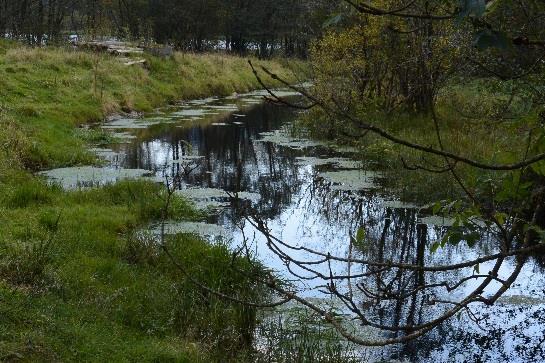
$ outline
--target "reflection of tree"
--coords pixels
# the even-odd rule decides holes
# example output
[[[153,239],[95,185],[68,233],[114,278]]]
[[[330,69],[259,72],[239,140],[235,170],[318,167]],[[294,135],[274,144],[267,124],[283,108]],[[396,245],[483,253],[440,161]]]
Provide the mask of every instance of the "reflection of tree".
[[[260,138],[259,134],[274,129],[293,118],[292,111],[266,104],[255,107],[245,113],[242,125],[216,126],[198,123],[194,127],[158,129],[159,135],[149,131],[144,134],[144,138],[129,146],[125,153],[124,167],[153,170],[163,177],[171,177],[175,175],[183,175],[183,182],[188,185],[225,190],[231,192],[244,191],[258,193],[262,196],[258,205],[261,214],[272,218],[279,215],[283,207],[291,202],[291,196],[297,193],[300,183],[298,179],[298,168],[295,158],[301,153],[293,150],[282,149],[271,143],[254,142]],[[198,169],[183,159],[202,155]],[[214,121],[228,123],[242,120],[228,114],[224,119],[214,118]]]
[[[439,334],[450,329],[443,322],[463,313],[475,321],[482,319],[469,309],[476,303],[493,304],[518,275],[533,247],[518,247],[514,238],[507,245],[495,231],[490,231],[496,238],[484,239],[471,253],[465,252],[458,257],[456,248],[446,248],[436,255],[428,254],[430,242],[443,233],[445,228],[428,226],[418,222],[419,212],[414,209],[385,207],[377,193],[372,191],[348,192],[335,189],[332,184],[314,174],[311,183],[306,183],[296,159],[301,152],[269,143],[253,143],[260,132],[269,131],[281,117],[273,108],[266,106],[252,111],[241,128],[195,127],[188,130],[181,129],[153,141],[141,143],[135,154],[139,161],[157,170],[165,170],[174,174],[181,172],[169,161],[192,153],[182,145],[182,139],[191,144],[193,155],[204,155],[202,167],[184,177],[184,183],[234,191],[247,191],[259,193],[262,199],[255,206],[249,222],[265,235],[269,247],[284,263],[288,271],[305,272],[303,278],[319,281],[320,289],[328,297],[334,297],[344,306],[343,310],[365,327],[378,331],[376,340],[365,340],[346,329],[326,307],[302,297],[299,290],[278,286],[266,279],[260,281],[288,300],[295,300],[313,310],[333,325],[348,339],[360,344],[375,345],[403,343],[402,347],[409,355],[411,347],[409,341],[439,327]],[[344,256],[327,250],[319,251],[275,238],[264,221],[278,217],[286,207],[294,203],[303,207],[304,213],[296,217],[311,221],[313,216],[318,216],[323,220],[312,222],[339,227],[354,234],[363,226],[367,235],[364,242],[354,248],[354,253]],[[498,271],[518,255],[509,277],[500,276]],[[229,217],[239,221],[249,209],[232,211]],[[153,160],[153,148],[160,145],[162,160]],[[500,286],[493,295],[483,293],[495,283]],[[507,247],[494,254],[490,254],[499,243]],[[304,258],[293,258],[293,251],[305,253]],[[344,273],[346,265],[352,265],[348,273]],[[481,266],[482,271],[476,271],[475,266]],[[475,286],[469,292],[467,286]]]
[[[312,91],[293,86],[268,70],[262,67],[263,74],[304,95],[307,105],[292,104],[270,92],[272,102],[302,109],[318,108],[344,136],[360,143],[366,135],[373,135],[383,141],[395,144],[399,149],[420,153],[423,161],[410,165],[401,154],[400,160],[406,169],[425,171],[429,173],[450,175],[464,195],[465,200],[447,204],[439,203],[438,210],[455,215],[456,223],[445,233],[445,238],[436,240],[430,250],[434,252],[450,243],[457,246],[463,243],[473,246],[483,230],[493,235],[493,253],[472,257],[464,256],[462,262],[429,260],[425,258],[427,231],[417,224],[388,222],[397,236],[390,241],[380,238],[375,253],[356,257],[333,253],[327,247],[321,250],[299,245],[296,241],[285,241],[273,235],[265,220],[256,215],[249,216],[250,223],[263,234],[268,248],[283,262],[286,269],[298,279],[321,281],[321,292],[344,306],[343,315],[334,314],[328,306],[306,297],[296,288],[290,289],[263,282],[283,297],[289,297],[313,311],[334,327],[341,336],[353,343],[365,346],[382,346],[403,343],[419,338],[451,319],[464,313],[478,324],[481,319],[471,310],[474,305],[493,305],[512,287],[532,254],[543,251],[545,245],[541,226],[545,209],[543,179],[532,170],[536,163],[545,160],[545,154],[529,130],[524,153],[513,161],[502,163],[475,158],[452,150],[444,139],[448,137],[440,125],[442,121],[436,111],[435,96],[426,92],[434,87],[432,78],[421,83],[426,100],[422,104],[430,113],[430,133],[435,136],[434,144],[420,144],[366,115],[362,117],[361,107],[352,107],[344,102],[342,92],[352,92],[343,88],[342,81],[339,88],[320,84]],[[425,21],[427,25],[416,29],[429,29],[435,23],[469,15],[459,8],[453,8],[445,14],[442,5],[436,9],[441,15],[430,12],[426,1],[425,12],[418,8],[420,2],[410,1],[401,8],[389,10],[348,1],[355,11],[373,17]],[[462,165],[466,170],[495,173],[508,172],[507,179],[512,178],[512,186],[503,189],[507,196],[502,199],[511,205],[503,210],[495,203],[503,197],[467,185],[460,173]],[[334,265],[357,265],[360,271],[339,272]],[[359,229],[356,242],[370,242],[365,238],[365,229]],[[520,77],[499,73],[493,74],[503,81]],[[355,281],[359,297],[345,287]],[[365,330],[353,330],[351,324],[355,319]],[[260,74],[250,62],[258,81],[266,88]],[[419,306],[430,307],[431,314],[420,314]],[[521,180],[532,180],[524,193]],[[411,220],[410,212],[400,216]],[[541,93],[537,90],[534,95],[542,100]],[[484,220],[484,226],[480,225],[476,219]],[[475,21],[474,26],[478,27],[483,24]],[[461,7],[469,7],[469,1]],[[418,34],[416,30],[406,34]],[[361,303],[362,295],[366,303]]]
[[[499,269],[508,262],[509,257],[522,254],[520,249],[484,257],[464,260],[459,263],[451,263],[452,255],[439,256],[435,255],[427,256],[430,232],[435,236],[441,232],[418,222],[418,210],[402,208],[383,208],[372,193],[363,193],[353,202],[318,179],[310,187],[310,194],[319,206],[314,212],[318,212],[332,224],[346,223],[352,232],[359,225],[365,226],[367,238],[357,257],[334,255],[327,251],[318,251],[301,245],[280,240],[273,236],[264,219],[253,214],[249,220],[266,238],[268,246],[283,262],[290,273],[300,279],[323,281],[320,291],[339,300],[347,311],[364,326],[383,331],[385,335],[377,340],[365,340],[354,335],[321,305],[300,296],[296,292],[273,288],[285,296],[290,296],[321,315],[348,339],[364,345],[378,345],[408,342],[440,325],[451,317],[465,312],[474,322],[479,320],[469,305],[479,302],[491,304],[512,284],[525,262],[515,259],[515,264],[507,278],[499,275]],[[467,283],[472,281],[476,282],[476,288],[470,288],[469,297],[457,300]],[[344,264],[356,264],[361,270],[349,269],[349,274],[341,273],[338,266]],[[481,247],[488,249],[498,241],[497,232],[494,238],[481,241]],[[478,264],[493,263],[492,267],[482,272],[478,272]],[[497,289],[492,295],[485,296],[484,290]],[[355,283],[357,294],[346,286]]]

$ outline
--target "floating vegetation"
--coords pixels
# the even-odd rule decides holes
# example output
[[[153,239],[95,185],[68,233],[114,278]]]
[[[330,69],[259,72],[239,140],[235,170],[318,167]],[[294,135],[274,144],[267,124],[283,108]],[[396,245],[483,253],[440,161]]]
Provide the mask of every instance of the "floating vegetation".
[[[334,144],[330,145],[330,147],[337,152],[342,153],[357,153],[361,151],[358,148],[350,146],[345,146],[347,145],[342,146]]]
[[[113,137],[118,141],[122,143],[126,143],[137,138],[137,136],[132,134],[128,132],[112,132],[111,135]]]
[[[232,233],[223,227],[216,224],[210,224],[202,222],[188,222],[184,221],[180,222],[169,221],[162,224],[157,224],[152,226],[149,231],[154,235],[161,236],[164,229],[164,235],[189,234],[193,234],[205,237],[218,237],[228,239],[232,238]]]
[[[187,102],[187,104],[192,105],[205,105],[213,102],[218,100],[220,98],[216,97],[209,97],[209,98],[193,100]]]
[[[244,98],[239,100],[242,102],[248,104],[259,104],[263,103],[263,99],[251,98]]]
[[[268,142],[276,144],[282,146],[297,149],[301,149],[313,147],[323,146],[324,144],[320,142],[304,139],[299,139],[289,136],[286,131],[282,129],[271,132],[265,132],[259,135],[263,138],[256,141],[263,142]]]
[[[189,188],[176,192],[189,200],[199,209],[221,209],[230,206],[232,198],[236,193],[229,193],[221,189],[209,188]],[[240,192],[235,195],[240,199],[255,202],[259,201],[261,197],[258,193],[244,192]]]
[[[102,168],[87,166],[85,167],[78,167],[55,169],[39,173],[39,174],[48,178],[51,183],[60,185],[65,189],[73,189],[89,187],[94,187],[102,185],[114,183],[120,180],[127,179],[150,178],[154,178],[154,174],[148,170],[136,169],[124,169]]]
[[[178,193],[191,200],[202,199],[230,199],[230,195],[235,195],[235,193],[226,192],[225,190],[213,188],[189,188],[179,191]],[[236,194],[239,199],[244,199],[254,201],[260,200],[260,194],[256,193],[246,192],[240,192]]]
[[[332,189],[336,190],[347,191],[367,190],[376,188],[375,180],[379,177],[379,173],[361,170],[346,170],[342,171],[334,171],[321,173],[318,175],[333,184]]]
[[[214,114],[216,113],[211,110],[205,109],[201,109],[189,108],[191,109],[186,109],[179,111],[178,111],[171,113],[171,116],[178,117],[200,117],[205,116],[209,114]]]
[[[296,158],[298,166],[299,165],[321,166],[328,165],[333,165],[340,169],[358,169],[362,167],[362,162],[350,159],[344,158],[328,158],[306,157],[298,157]]]
[[[201,200],[197,199],[195,200],[191,200],[191,202],[196,209],[201,210],[205,210],[209,212],[214,213],[230,207],[232,203],[228,202],[219,201],[215,200],[203,199]]]
[[[403,202],[404,201],[395,200],[391,200],[389,201],[383,201],[382,204],[384,208],[397,209],[417,209],[419,208],[416,204]]]
[[[300,95],[300,93],[292,90],[286,89],[281,89],[279,90],[272,90],[273,94],[277,97],[291,97]],[[244,96],[254,96],[271,97],[270,93],[266,90],[258,90],[260,91],[255,91],[247,94]]]
[[[516,305],[514,306],[526,305],[535,306],[545,304],[545,299],[541,298],[531,297],[533,296],[515,295],[509,296],[504,296],[498,299],[498,302],[507,305]]]
[[[120,118],[109,121],[101,126],[104,129],[144,129],[151,126],[155,123],[149,120],[130,118]]]
[[[337,167],[341,169],[360,169],[364,166],[362,161],[344,158],[339,158],[336,162]]]
[[[137,118],[139,119],[131,118],[127,118],[115,119],[106,123],[101,126],[102,129],[145,129],[155,125],[169,123],[178,122],[179,120],[175,118],[167,117],[154,117],[150,118]]]
[[[175,164],[184,163],[193,163],[203,161],[201,160],[205,157],[197,155],[196,155],[189,155],[185,156],[181,156],[179,159],[173,160],[171,160],[171,163]]]
[[[299,165],[319,166],[330,165],[334,163],[330,158],[305,157],[304,157],[297,157],[296,160],[296,164]]]
[[[454,225],[455,221],[455,219],[442,216],[426,216],[428,217],[423,217],[418,220],[418,223],[423,224],[436,226],[443,227],[449,227]]]
[[[144,119],[142,119],[146,122],[153,123],[163,123],[172,121],[173,120],[169,117],[157,116],[153,117],[147,117]]]
[[[107,148],[90,148],[89,151],[93,153],[99,157],[100,158],[105,160],[109,160],[113,159],[118,156],[119,156],[119,153]]]
[[[238,111],[239,109],[237,105],[210,105],[206,106],[206,108],[214,110],[227,111]]]

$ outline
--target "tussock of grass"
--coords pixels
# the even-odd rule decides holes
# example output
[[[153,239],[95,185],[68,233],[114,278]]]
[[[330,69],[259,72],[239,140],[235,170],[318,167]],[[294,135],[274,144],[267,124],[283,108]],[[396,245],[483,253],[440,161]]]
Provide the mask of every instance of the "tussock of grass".
[[[28,360],[93,361],[121,360],[160,361],[164,359],[179,361],[208,361],[216,358],[222,361],[248,348],[255,321],[255,311],[205,294],[188,280],[186,275],[177,270],[156,241],[137,232],[142,225],[160,217],[166,190],[155,184],[138,181],[128,181],[102,188],[69,192],[29,178],[20,180],[17,186],[7,187],[0,203],[0,343],[0,357],[16,354]],[[173,236],[168,241],[170,252],[191,274],[211,287],[236,296],[254,300],[265,295],[245,277],[236,273],[226,274],[233,258],[225,246],[208,244],[195,236]],[[200,217],[181,199],[175,198],[169,211],[169,218],[193,220]],[[242,259],[238,264],[239,269],[250,271],[257,267]],[[187,342],[198,342],[194,347]]]

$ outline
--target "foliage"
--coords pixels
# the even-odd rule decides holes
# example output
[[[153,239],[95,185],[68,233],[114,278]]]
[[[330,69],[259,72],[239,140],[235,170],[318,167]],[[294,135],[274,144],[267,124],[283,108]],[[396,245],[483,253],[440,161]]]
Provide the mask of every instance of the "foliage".
[[[316,92],[324,99],[333,95],[336,103],[342,108],[363,111],[375,108],[389,111],[402,105],[407,110],[425,111],[429,109],[430,101],[453,69],[459,65],[467,54],[462,49],[469,40],[458,28],[448,24],[437,25],[425,20],[398,18],[377,17],[372,15],[354,15],[346,25],[330,31],[312,47],[312,57],[315,67],[317,82]],[[392,4],[396,1],[385,1],[386,5]]]
[[[233,356],[248,348],[255,311],[207,296],[176,269],[155,240],[137,238],[140,230],[150,223],[162,218],[166,190],[155,184],[137,181],[127,181],[105,187],[67,192],[31,174],[38,169],[96,162],[86,150],[89,144],[107,143],[112,140],[101,132],[86,130],[77,126],[102,120],[109,113],[135,110],[144,111],[169,101],[249,91],[259,86],[245,60],[231,56],[176,54],[170,60],[146,56],[147,68],[128,67],[114,57],[60,48],[27,48],[16,43],[1,41],[2,100],[0,116],[0,308],[0,359],[39,361],[157,361],[206,362]],[[177,236],[171,240],[173,254],[203,283],[237,296],[267,298],[265,294],[236,273],[224,276],[233,259],[225,246],[208,244],[194,236]],[[175,220],[196,220],[202,217],[182,198],[172,200],[167,218]],[[301,62],[270,61],[261,63],[294,80],[292,69],[305,69]],[[244,260],[237,264],[238,269],[255,271],[259,266]],[[96,94],[93,84],[97,64],[102,93]],[[208,267],[200,265],[204,259],[214,263]]]
[[[280,313],[276,312],[264,317],[258,329],[258,336],[266,350],[258,352],[255,361],[260,362],[300,362],[345,363],[358,362],[362,360],[354,347],[341,340],[336,331],[311,312],[303,308],[294,307]]]

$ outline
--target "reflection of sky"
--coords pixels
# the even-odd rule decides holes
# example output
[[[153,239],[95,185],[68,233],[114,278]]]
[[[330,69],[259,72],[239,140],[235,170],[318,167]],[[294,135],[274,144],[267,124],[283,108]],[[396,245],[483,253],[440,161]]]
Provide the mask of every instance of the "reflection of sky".
[[[444,344],[432,350],[417,348],[405,353],[417,361],[425,361],[424,354],[431,354],[430,361],[443,361],[466,362],[469,354],[482,355],[481,361],[538,362],[533,357],[545,357],[539,348],[545,338],[543,330],[544,318],[539,317],[545,310],[545,279],[540,268],[530,261],[523,269],[517,281],[493,308],[474,303],[470,308],[477,317],[486,317],[479,325],[470,320],[464,312],[459,319],[453,319],[446,328],[447,336],[440,337],[437,332],[431,333]],[[360,218],[362,224],[367,220],[374,220],[376,224],[370,228],[369,236],[377,238],[385,224],[379,219],[385,214],[384,199],[376,196],[339,200],[339,191],[330,191],[327,199],[332,203],[324,203],[322,195],[316,195],[313,191],[315,173],[311,166],[300,167],[297,179],[305,181],[291,198],[291,203],[285,206],[278,216],[267,221],[272,234],[285,242],[342,257],[348,257],[349,236],[359,226],[356,213],[357,205],[363,202],[363,209]],[[426,265],[443,265],[463,262],[487,255],[493,250],[494,238],[482,240],[478,246],[470,248],[463,244],[456,246],[448,246],[432,254],[427,249],[425,257]],[[283,263],[266,245],[266,238],[247,223],[243,231],[246,236],[255,236],[254,246],[260,259],[287,278],[293,278]],[[483,277],[470,280],[449,294],[444,288],[435,289],[437,297],[458,302],[478,287],[484,281]],[[460,271],[428,275],[428,282],[448,281],[451,285],[463,277],[473,275],[475,270],[471,267]],[[305,289],[300,296],[311,297],[322,297],[316,290],[324,281],[316,280],[297,285]],[[508,278],[516,266],[513,258],[503,263],[498,273],[500,279]],[[285,249],[294,259],[307,261],[320,259],[303,251]],[[480,264],[478,274],[486,275],[494,268],[495,260]],[[501,286],[499,282],[493,282],[485,289],[484,296],[492,296]],[[488,340],[490,331],[499,331],[498,337],[488,341],[490,345],[487,349],[475,342]],[[332,263],[333,273],[344,274],[348,269],[346,264]],[[423,313],[427,320],[432,318],[443,309],[430,307]],[[435,240],[440,228],[429,227],[428,243]],[[312,276],[292,264],[292,271],[302,276]],[[326,276],[329,272],[329,266],[325,264],[315,268]],[[352,273],[364,272],[353,265]],[[529,353],[528,347],[537,348],[535,352]],[[448,335],[457,340],[448,342]],[[415,349],[425,353],[419,356]],[[417,220],[415,215],[413,223]]]
[[[397,208],[404,206],[386,190],[369,190],[358,192],[349,192],[336,189],[330,183],[319,177],[319,172],[335,170],[335,167],[324,165],[313,166],[301,164],[296,158],[300,156],[331,156],[322,148],[313,148],[303,151],[253,141],[259,138],[259,133],[277,128],[285,115],[273,110],[271,106],[262,106],[246,112],[247,118],[236,118],[228,112],[224,121],[229,126],[213,126],[197,123],[194,127],[170,128],[148,133],[137,142],[126,146],[121,157],[125,166],[145,168],[157,171],[170,170],[175,148],[183,149],[182,139],[193,145],[193,154],[204,156],[203,165],[186,180],[189,184],[232,190],[259,192],[263,198],[255,206],[265,218],[273,235],[296,246],[303,246],[341,257],[348,256],[349,238],[361,225],[366,227],[369,251],[359,253],[356,257],[377,258],[377,244],[384,233],[384,259],[398,260],[402,241],[406,239],[405,263],[416,263],[416,227],[419,216],[416,210]],[[473,305],[472,310],[476,316],[487,317],[481,324],[485,331],[464,314],[437,329],[417,342],[393,349],[371,350],[376,359],[406,358],[412,361],[458,362],[471,361],[495,362],[502,361],[523,362],[542,361],[545,356],[541,348],[544,343],[545,278],[540,267],[530,261],[524,268],[515,284],[495,306]],[[427,225],[425,265],[447,265],[487,255],[495,251],[493,237],[485,238],[472,249],[464,245],[448,246],[432,254],[428,248],[441,232],[441,227]],[[253,239],[253,247],[263,262],[287,278],[291,276],[281,261],[267,248],[264,237],[246,222],[243,234]],[[440,287],[434,291],[437,297],[453,300],[462,298],[478,286],[482,278],[469,281],[450,294]],[[463,277],[473,274],[473,267],[461,271],[426,275],[427,283],[445,280],[452,283]],[[308,281],[300,287],[303,296],[320,297],[315,287],[325,281]],[[236,230],[229,218],[240,219],[236,212],[227,211],[218,218],[230,229]],[[420,313],[422,319],[428,320],[439,313],[442,308],[425,306]],[[507,277],[514,268],[514,262],[510,260],[503,263],[498,277]],[[290,251],[291,256],[299,260],[317,259],[301,251]],[[344,274],[347,270],[347,264],[332,264],[332,272]],[[479,265],[479,274],[488,274],[495,261]],[[392,307],[387,306],[373,313],[391,318]],[[489,295],[499,288],[499,283],[492,283],[484,293]],[[362,266],[352,266],[352,273],[366,272]],[[329,266],[317,266],[320,273],[329,274]],[[241,233],[235,230],[235,243],[240,243]],[[385,229],[387,215],[391,221],[389,228]],[[294,266],[296,273],[307,274]],[[235,101],[221,101],[222,106]]]

